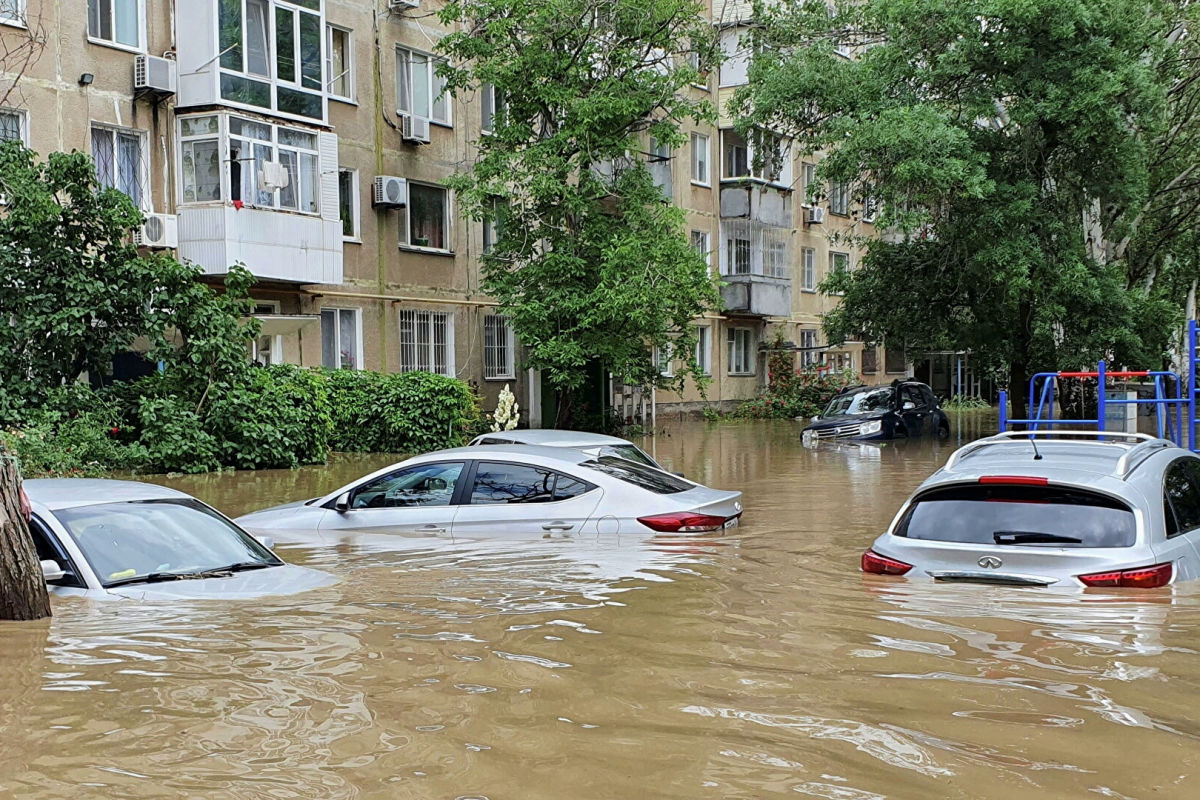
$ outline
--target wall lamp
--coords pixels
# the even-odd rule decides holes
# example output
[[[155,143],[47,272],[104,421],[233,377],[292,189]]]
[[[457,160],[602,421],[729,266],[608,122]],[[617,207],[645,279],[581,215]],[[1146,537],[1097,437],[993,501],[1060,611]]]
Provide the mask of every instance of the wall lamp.
[[[78,83],[82,86],[88,86],[92,84],[94,80],[94,73],[82,73],[79,78]]]

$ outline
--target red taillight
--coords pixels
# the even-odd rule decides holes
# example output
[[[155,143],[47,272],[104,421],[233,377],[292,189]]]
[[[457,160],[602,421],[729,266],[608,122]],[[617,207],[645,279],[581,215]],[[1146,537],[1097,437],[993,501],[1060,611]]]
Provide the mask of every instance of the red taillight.
[[[1078,576],[1079,580],[1089,587],[1156,588],[1167,585],[1173,577],[1173,564],[1169,562],[1151,566],[1131,569],[1096,573]]]
[[[862,554],[861,561],[861,568],[863,572],[874,574],[903,575],[913,568],[911,564],[883,556],[869,549]]]
[[[1016,476],[1011,476],[998,475],[994,476],[981,476],[978,480],[979,484],[1025,485],[1038,486],[1043,486],[1048,485],[1048,479],[1044,477]]]
[[[662,532],[704,532],[722,529],[728,518],[721,516],[703,514],[692,512],[677,512],[668,514],[655,515],[638,518],[639,522],[655,531]]]

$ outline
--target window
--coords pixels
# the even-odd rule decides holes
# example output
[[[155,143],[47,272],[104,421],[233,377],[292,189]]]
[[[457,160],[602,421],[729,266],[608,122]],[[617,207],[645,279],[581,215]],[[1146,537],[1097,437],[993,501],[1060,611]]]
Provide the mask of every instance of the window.
[[[317,133],[263,123],[231,115],[228,119],[229,186],[231,198],[252,206],[290,210],[313,214],[319,213],[320,179]],[[185,160],[185,199],[187,195],[187,166]]]
[[[484,84],[481,90],[481,132],[486,133],[492,132],[497,121],[497,117],[502,114],[505,106],[503,95],[493,84]]]
[[[333,91],[335,75],[325,76],[327,36],[322,29],[319,0],[303,0],[285,3],[278,0],[218,0],[220,91],[222,100],[322,121],[325,116],[324,97],[326,89]],[[348,61],[341,72],[350,67]]]
[[[904,351],[885,347],[885,371],[888,373],[907,373],[907,364]]]
[[[88,36],[93,39],[137,49],[143,49],[142,38],[143,25],[142,12],[142,0],[88,0]],[[0,8],[12,9],[18,4],[13,0],[6,0]],[[0,17],[8,16],[0,9]]]
[[[448,195],[445,189],[424,184],[414,183],[410,181],[408,185],[409,191],[408,205],[401,215],[401,242],[410,246],[449,251],[448,225]]]
[[[597,471],[628,483],[658,494],[673,494],[690,490],[695,485],[660,469],[635,462],[619,456],[602,455],[595,459],[582,462],[579,466]]]
[[[449,313],[405,309],[400,311],[401,372],[424,371],[453,377],[455,372],[454,357],[454,338],[453,321]]]
[[[673,197],[672,152],[670,147],[655,140],[651,140],[651,151],[648,163],[653,180],[662,191],[664,197],[669,200]]]
[[[144,189],[146,171],[144,161],[144,139],[140,132],[93,126],[91,130],[93,158],[95,162],[98,182],[105,187],[114,188],[126,194],[138,208],[147,208]]]
[[[711,375],[711,326],[696,326],[697,337],[695,351],[695,359],[701,375]]]
[[[848,216],[849,212],[849,185],[843,181],[831,181],[829,187],[829,210],[831,214],[844,216]]]
[[[789,278],[789,262],[786,241],[763,235],[763,271],[766,276],[780,278]]]
[[[727,253],[729,268],[729,274],[749,274],[751,270],[751,243],[749,239],[732,237],[727,240]]]
[[[555,486],[557,474],[551,470],[527,465],[481,462],[477,466],[469,502],[473,505],[551,502],[555,500]]]
[[[655,360],[659,374],[663,377],[674,377],[673,349],[671,344],[655,347]]]
[[[1164,479],[1164,509],[1168,539],[1200,527],[1200,461],[1184,457],[1176,460],[1169,466]]]
[[[397,48],[397,85],[399,113],[427,119],[450,126],[450,102],[445,90],[444,79],[436,74],[436,67],[442,61],[427,54],[403,48]]]
[[[13,140],[27,143],[26,118],[25,112],[14,109],[0,109],[0,141],[6,141]]]
[[[24,26],[25,22],[24,18],[25,14],[25,0],[0,0],[0,23],[13,23]]]
[[[878,370],[878,355],[875,347],[865,347],[862,352],[862,372],[866,374],[875,374]]]
[[[802,265],[801,288],[808,291],[815,291],[816,287],[816,265],[815,250],[812,248],[802,248]]]
[[[727,178],[750,177],[750,170],[749,150],[744,138],[732,130],[726,130],[722,132],[724,170],[723,175]]]
[[[819,192],[815,176],[816,164],[806,162],[801,165],[801,176],[802,190],[805,204],[812,203]]]
[[[707,263],[710,256],[710,236],[707,231],[695,230],[690,231],[690,242],[693,249],[704,257]]]
[[[359,236],[358,183],[357,170],[341,168],[338,172],[339,206],[339,215],[342,225],[343,238],[357,240]]]
[[[728,332],[728,353],[729,375],[753,375],[754,367],[752,352],[752,330],[745,328],[730,328]]]
[[[710,141],[709,136],[697,133],[691,133],[691,181],[703,185],[709,185],[709,151]]]
[[[354,87],[353,42],[350,30],[328,24],[327,29],[326,58],[326,71],[329,96],[342,100],[353,101],[355,96]]]
[[[849,271],[850,265],[850,257],[848,253],[834,252],[830,252],[829,256],[830,266],[830,275],[843,274]]]
[[[454,496],[455,489],[464,467],[464,462],[439,462],[423,464],[403,469],[373,480],[353,490],[350,506],[356,509],[417,507],[426,506],[449,506]]]
[[[220,201],[222,197],[220,120],[215,116],[181,118],[180,123],[181,142],[180,149],[182,172],[183,203]]]
[[[515,375],[514,361],[515,339],[512,327],[507,318],[500,315],[485,315],[484,320],[484,378],[490,380],[513,379]]]
[[[819,350],[819,332],[814,329],[802,329],[800,332],[800,346],[802,351],[801,360],[802,366],[806,368],[813,367],[820,363],[821,358],[821,354]]]
[[[361,326],[361,309],[323,308],[321,312],[322,334],[322,362],[325,367],[336,369],[362,369],[360,336]]]

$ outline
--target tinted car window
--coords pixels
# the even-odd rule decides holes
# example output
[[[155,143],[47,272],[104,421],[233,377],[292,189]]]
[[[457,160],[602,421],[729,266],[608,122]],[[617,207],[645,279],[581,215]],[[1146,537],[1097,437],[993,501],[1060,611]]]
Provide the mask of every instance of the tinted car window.
[[[914,407],[920,408],[925,405],[925,401],[917,387],[909,385],[902,387],[902,403],[912,403]]]
[[[353,508],[382,508],[450,505],[455,488],[464,465],[461,461],[424,464],[399,470],[367,483],[356,490],[351,504]]]
[[[925,386],[917,387],[926,406],[933,406],[937,404],[937,397],[933,394],[931,389]]]
[[[630,443],[629,445],[616,445],[604,447],[601,452],[604,455],[613,455],[653,467],[657,466],[654,462],[647,457],[640,449]]]
[[[835,416],[868,413],[874,411],[886,411],[891,409],[893,400],[893,390],[891,386],[866,388],[859,391],[849,392],[835,396],[830,402],[822,416]]]
[[[1196,529],[1200,524],[1200,461],[1190,458],[1175,460],[1168,468],[1164,482],[1164,510],[1168,538]]]
[[[606,474],[625,482],[658,494],[673,494],[693,489],[693,485],[663,471],[614,456],[601,456],[595,459],[583,462],[580,466]]]
[[[596,488],[593,484],[559,473],[557,475],[554,493],[554,500],[563,500],[572,498],[583,494]]]
[[[30,521],[29,526],[30,533],[34,541],[39,560],[52,560],[59,564],[66,574],[60,579],[52,583],[57,585],[81,587],[85,586],[77,574],[77,570],[69,557],[60,548],[44,522],[35,515]]]
[[[918,498],[897,527],[895,535],[915,539],[995,545],[1110,548],[1132,546],[1137,538],[1134,513],[1116,500],[1082,491],[1049,487],[986,485],[948,488],[932,491]]]
[[[550,470],[526,465],[480,462],[477,468],[469,502],[474,505],[495,504],[551,502],[554,498],[556,473]]]

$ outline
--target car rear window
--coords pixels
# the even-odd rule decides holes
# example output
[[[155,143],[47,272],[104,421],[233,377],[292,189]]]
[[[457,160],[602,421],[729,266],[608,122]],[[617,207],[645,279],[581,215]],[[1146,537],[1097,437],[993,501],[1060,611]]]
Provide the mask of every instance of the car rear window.
[[[617,445],[607,446],[601,451],[603,455],[612,455],[652,467],[657,467],[640,449],[630,443],[629,445]]]
[[[621,457],[601,455],[595,459],[582,462],[581,466],[600,472],[657,494],[672,494],[686,491],[695,487],[691,484],[663,471],[631,461]]]
[[[1035,546],[1062,548],[1112,548],[1133,546],[1136,538],[1136,520],[1129,507],[1109,497],[1081,490],[1054,487],[1006,485],[972,485],[933,490],[919,497],[896,527],[895,535],[913,539],[994,545]]]

